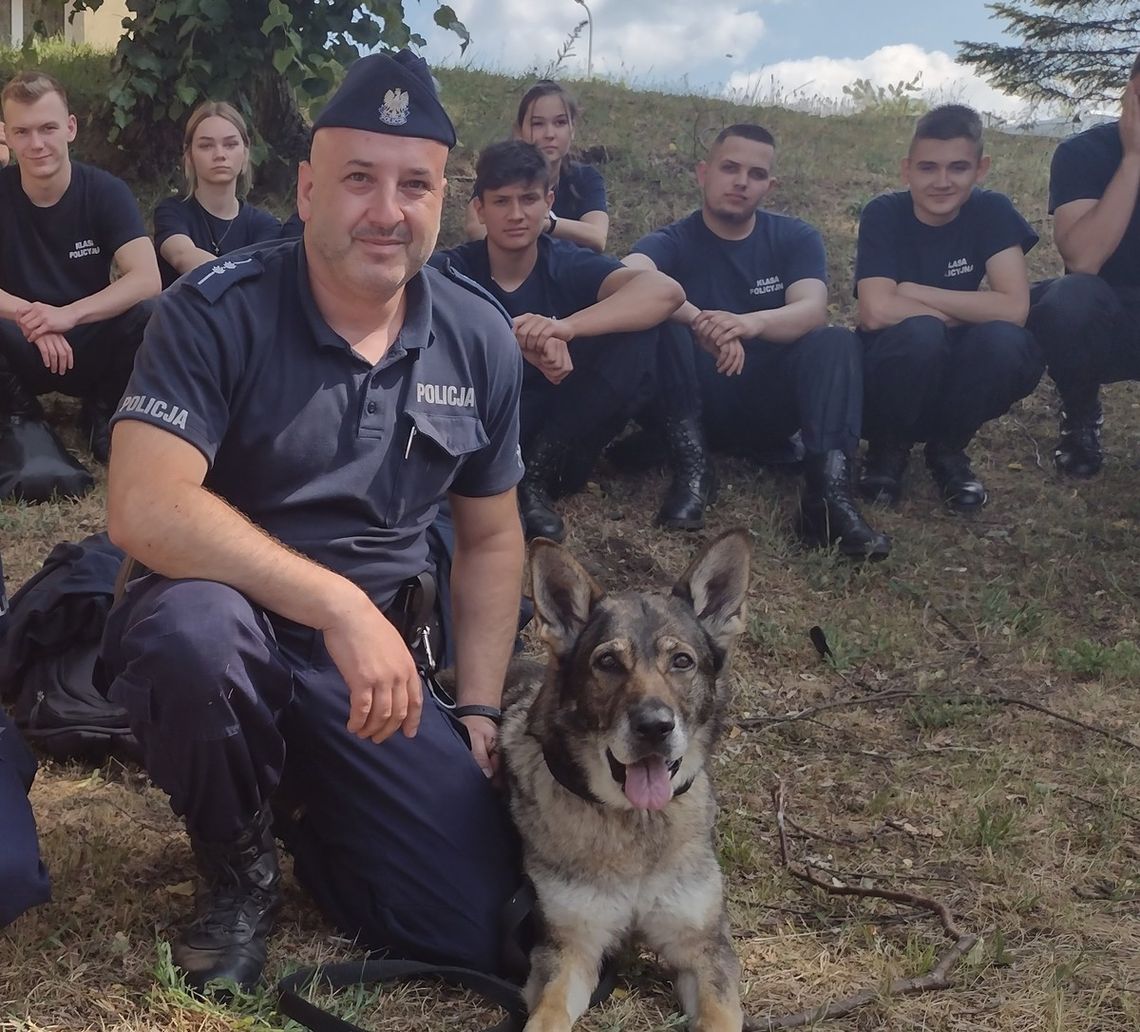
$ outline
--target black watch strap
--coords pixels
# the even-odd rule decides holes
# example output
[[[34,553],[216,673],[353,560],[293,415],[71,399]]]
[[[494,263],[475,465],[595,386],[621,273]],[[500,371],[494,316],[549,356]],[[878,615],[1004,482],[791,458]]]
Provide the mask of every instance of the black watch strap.
[[[480,716],[488,718],[497,724],[501,723],[502,713],[500,708],[488,705],[476,704],[455,706],[451,711],[452,716],[459,718],[470,716]]]

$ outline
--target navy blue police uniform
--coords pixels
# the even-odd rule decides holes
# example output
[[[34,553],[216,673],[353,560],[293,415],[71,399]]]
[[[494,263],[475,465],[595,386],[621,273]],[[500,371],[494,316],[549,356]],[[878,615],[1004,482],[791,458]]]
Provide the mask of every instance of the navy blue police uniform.
[[[505,806],[469,751],[464,729],[426,692],[419,733],[374,744],[348,733],[349,693],[318,632],[263,610],[226,584],[147,575],[133,582],[109,617],[103,657],[115,675],[108,694],[128,711],[152,780],[166,791],[196,841],[230,843],[272,804],[275,830],[293,855],[295,874],[331,920],[358,943],[402,956],[493,970],[499,965],[499,912],[517,884],[516,847]],[[313,299],[303,241],[251,248],[188,274],[162,295],[115,421],[139,420],[171,432],[199,449],[209,466],[204,485],[285,545],[355,582],[381,610],[388,610],[402,584],[429,567],[426,533],[445,495],[492,496],[513,488],[521,476],[517,415],[522,360],[505,316],[463,280],[425,267],[404,286],[406,311],[399,335],[375,366],[361,357],[326,322]],[[377,111],[402,133],[454,144],[454,131],[410,54],[397,60],[379,55],[359,60],[317,123],[378,131]]]
[[[109,285],[113,255],[121,246],[147,234],[136,202],[125,182],[104,171],[73,160],[70,184],[60,200],[47,208],[34,205],[23,190],[17,165],[0,170],[0,289],[24,299],[61,307],[103,290]],[[74,367],[59,376],[46,368],[36,347],[27,341],[14,321],[0,319],[0,358],[19,379],[27,393],[40,394],[55,391],[92,400],[108,410],[116,404],[124,388],[153,303],[148,298],[110,319],[76,326],[65,335],[74,353]]]
[[[551,209],[558,218],[581,220],[582,216],[593,211],[607,212],[607,197],[604,179],[598,170],[591,165],[565,160],[562,165],[558,181],[554,187],[554,201]]]
[[[1095,408],[1099,414],[1098,387],[1104,383],[1140,379],[1140,201],[1136,202],[1120,243],[1096,275],[1075,272],[1034,285],[1029,324],[1045,354],[1049,372],[1056,383],[1067,412],[1081,416]],[[1049,185],[1049,213],[1074,200],[1100,200],[1124,158],[1117,121],[1095,127],[1062,142],[1053,155]]]
[[[998,320],[952,327],[934,316],[913,316],[880,331],[860,331],[864,349],[864,438],[935,442],[955,450],[964,449],[982,424],[1003,414],[1017,401],[1033,391],[1044,369],[1041,354],[1030,332],[1018,324]],[[977,292],[984,279],[987,260],[1013,246],[1027,253],[1038,241],[1038,235],[1002,193],[975,188],[954,219],[943,226],[927,225],[918,219],[908,190],[880,195],[867,204],[860,219],[854,281],[875,277],[950,290]]]
[[[565,445],[574,456],[574,465],[587,473],[607,441],[622,428],[642,399],[651,376],[656,330],[574,339],[568,346],[574,370],[557,385],[550,383],[535,366],[525,363],[520,404],[520,438],[525,458],[536,435]],[[537,241],[538,255],[533,270],[514,291],[506,291],[492,278],[487,240],[472,241],[438,253],[430,260],[437,268],[449,267],[476,282],[497,300],[511,318],[533,313],[561,320],[597,303],[602,284],[609,275],[624,268],[618,260],[568,242],[541,235]]]
[[[800,429],[807,454],[821,454],[835,450],[850,452],[857,446],[862,412],[862,382],[858,348],[852,332],[840,327],[816,328],[788,345],[757,339],[744,341],[745,361],[741,375],[732,377],[717,373],[714,358],[696,345],[689,330],[671,322],[664,329],[659,362],[660,390],[671,413],[685,417],[699,415],[713,448],[762,454]],[[699,309],[745,314],[782,308],[788,286],[805,279],[827,280],[824,246],[819,232],[798,218],[757,210],[754,231],[741,241],[725,240],[709,230],[699,210],[677,222],[642,238],[631,250],[649,257],[657,268],[682,284],[688,300]]]
[[[281,234],[282,227],[278,219],[269,212],[240,200],[237,215],[231,219],[220,219],[208,212],[194,196],[186,198],[166,198],[156,206],[154,214],[154,239],[163,288],[170,286],[180,276],[176,269],[162,256],[161,249],[164,243],[173,236],[185,235],[199,248],[219,257],[253,245],[277,239]]]
[[[40,856],[34,817],[27,797],[36,769],[35,759],[6,714],[0,709],[0,856],[0,929],[31,908],[50,899],[50,881]]]

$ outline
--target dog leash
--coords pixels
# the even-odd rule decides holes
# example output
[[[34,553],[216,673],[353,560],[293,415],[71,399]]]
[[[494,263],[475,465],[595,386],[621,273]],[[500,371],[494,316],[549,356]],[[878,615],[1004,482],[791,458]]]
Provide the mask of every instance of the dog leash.
[[[335,963],[300,969],[278,982],[278,1011],[314,1032],[366,1032],[359,1026],[332,1014],[299,995],[306,985],[322,985],[335,989],[366,984],[399,984],[427,981],[438,981],[447,986],[468,990],[508,1012],[503,1020],[487,1028],[483,1032],[521,1032],[526,1020],[527,1012],[519,987],[503,979],[470,969],[391,959],[370,959],[361,961]]]

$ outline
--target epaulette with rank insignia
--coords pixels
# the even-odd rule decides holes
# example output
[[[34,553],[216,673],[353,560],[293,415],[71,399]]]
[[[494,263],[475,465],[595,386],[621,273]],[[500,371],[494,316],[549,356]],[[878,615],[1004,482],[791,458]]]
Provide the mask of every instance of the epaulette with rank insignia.
[[[508,325],[513,326],[513,320],[499,300],[478,282],[457,271],[452,265],[450,259],[444,259],[442,266],[431,266],[454,282],[492,304],[504,318]]]
[[[258,275],[263,271],[264,265],[257,255],[229,255],[211,264],[203,265],[186,276],[184,281],[212,303],[234,284]]]

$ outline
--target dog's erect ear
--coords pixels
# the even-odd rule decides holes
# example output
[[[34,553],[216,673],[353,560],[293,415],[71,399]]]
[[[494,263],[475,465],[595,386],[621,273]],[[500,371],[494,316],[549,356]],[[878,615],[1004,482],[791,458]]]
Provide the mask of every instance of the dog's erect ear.
[[[604,591],[568,551],[554,542],[544,539],[535,539],[530,545],[530,568],[532,595],[540,635],[556,657],[563,658],[570,653],[593,607],[604,595]]]
[[[707,545],[695,558],[673,589],[673,594],[691,604],[699,621],[719,648],[728,652],[737,636],[744,630],[750,572],[751,542],[747,531],[739,528],[725,532]]]

